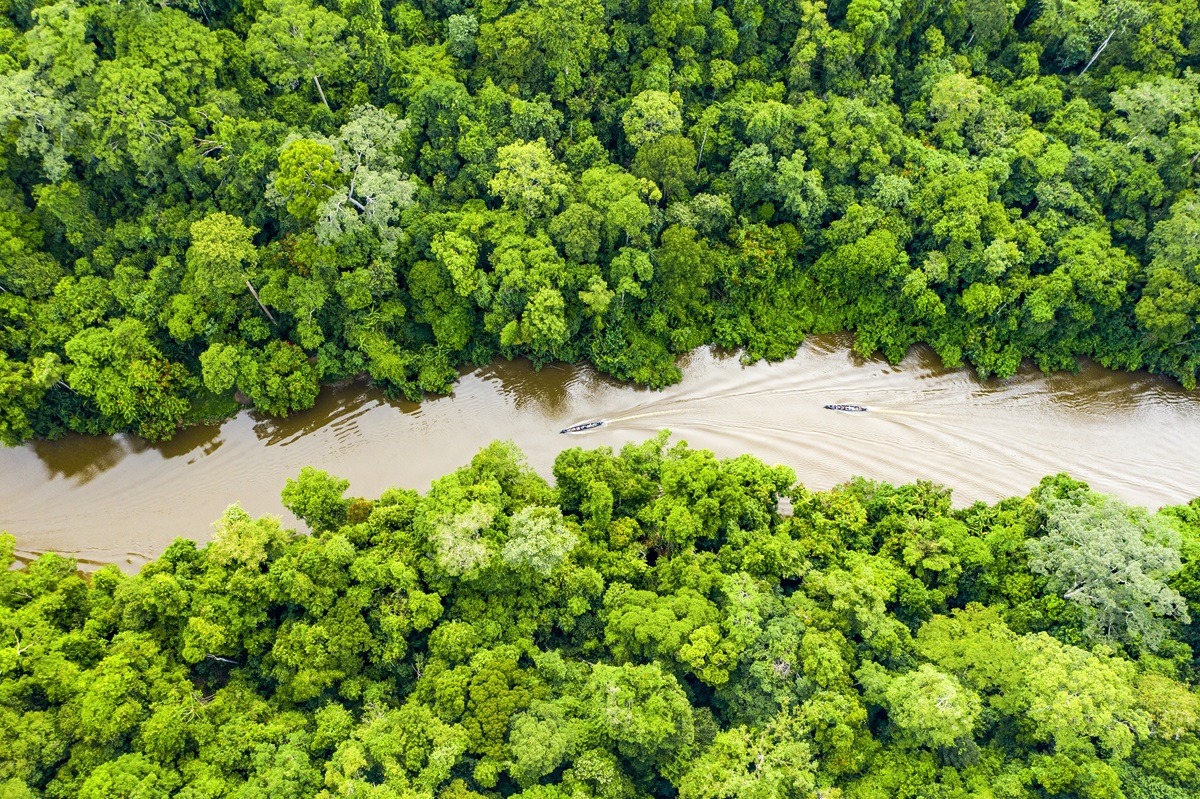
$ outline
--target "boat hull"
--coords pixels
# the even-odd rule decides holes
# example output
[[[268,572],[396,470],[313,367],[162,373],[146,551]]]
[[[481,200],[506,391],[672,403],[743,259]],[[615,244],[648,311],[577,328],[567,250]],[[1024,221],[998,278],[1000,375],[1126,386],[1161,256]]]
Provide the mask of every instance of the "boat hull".
[[[605,424],[604,420],[595,420],[571,426],[560,430],[560,434],[568,434],[584,432],[599,428]]]

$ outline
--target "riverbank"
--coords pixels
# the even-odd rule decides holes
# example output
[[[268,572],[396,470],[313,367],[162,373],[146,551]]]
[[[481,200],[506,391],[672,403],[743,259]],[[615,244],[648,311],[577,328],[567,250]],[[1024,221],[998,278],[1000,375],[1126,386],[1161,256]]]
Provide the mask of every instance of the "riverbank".
[[[574,450],[558,456],[553,486],[525,467],[515,446],[492,444],[424,492],[390,490],[370,499],[346,496],[347,482],[308,468],[284,490],[284,503],[304,520],[299,534],[230,507],[208,547],[173,546],[148,569],[130,577],[109,566],[82,580],[69,559],[47,555],[29,570],[12,569],[10,537],[0,535],[0,694],[5,697],[0,769],[7,797],[239,796],[251,785],[271,796],[395,796],[485,796],[542,799],[571,796],[787,799],[812,794],[791,787],[825,785],[848,796],[917,799],[936,785],[945,799],[979,795],[963,786],[1030,785],[1011,797],[1092,796],[1098,773],[1114,794],[1184,799],[1195,780],[1200,697],[1195,696],[1200,522],[1193,507],[1148,514],[1058,475],[1021,496],[956,511],[943,490],[921,483],[898,486],[860,480],[824,493],[795,488],[791,471],[744,456],[726,460],[652,441],[614,453]],[[784,494],[793,497],[794,516],[775,512]],[[1047,745],[1072,753],[1047,764]],[[919,785],[925,793],[901,794],[890,786]],[[1083,773],[1067,791],[1062,773]]]

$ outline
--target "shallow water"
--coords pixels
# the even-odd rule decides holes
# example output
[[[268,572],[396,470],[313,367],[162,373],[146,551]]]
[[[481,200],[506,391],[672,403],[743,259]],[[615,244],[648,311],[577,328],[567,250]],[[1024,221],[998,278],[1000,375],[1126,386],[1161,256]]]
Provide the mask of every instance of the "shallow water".
[[[747,451],[770,463],[787,463],[810,488],[827,488],[856,475],[901,483],[924,477],[953,487],[956,505],[1026,493],[1043,475],[1063,470],[1101,490],[1149,507],[1185,502],[1200,493],[1200,394],[1188,394],[1172,381],[1143,373],[1115,373],[1087,363],[1078,374],[1043,375],[1030,367],[1011,379],[981,381],[968,370],[944,370],[930,351],[916,347],[900,365],[852,357],[845,337],[810,337],[796,358],[784,363],[743,366],[735,355],[703,349],[685,358],[683,382],[657,393],[612,382],[588,367],[548,366],[537,372],[525,361],[495,363],[464,374],[454,394],[417,404],[392,400],[362,383],[325,389],[312,410],[278,421],[247,411],[219,426],[188,429],[169,442],[151,445],[132,436],[76,437],[0,450],[0,528],[15,534],[22,557],[49,550],[75,554],[85,564],[116,562],[129,569],[155,556],[177,535],[205,540],[223,509],[235,500],[253,514],[275,513],[294,523],[278,501],[283,482],[308,464],[351,480],[351,494],[373,498],[390,485],[426,489],[431,480],[466,463],[481,446],[496,438],[515,440],[536,470],[548,476],[555,456],[565,448],[611,446],[643,440],[665,427],[690,444],[730,457]],[[608,424],[587,433],[560,436],[558,429],[597,417]],[[824,410],[827,403],[857,403],[871,407],[865,415]]]

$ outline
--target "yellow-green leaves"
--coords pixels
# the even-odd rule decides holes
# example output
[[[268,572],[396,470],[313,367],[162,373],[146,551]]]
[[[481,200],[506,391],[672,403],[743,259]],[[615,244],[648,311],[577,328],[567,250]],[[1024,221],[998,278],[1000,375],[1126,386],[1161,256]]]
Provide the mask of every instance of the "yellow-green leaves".
[[[252,239],[257,230],[246,226],[241,220],[219,211],[192,224],[190,230],[192,242],[187,252],[187,264],[192,273],[197,292],[234,293],[243,289],[247,278],[252,275],[258,261],[258,254]]]
[[[301,222],[314,222],[317,216],[317,210],[342,184],[340,165],[335,159],[334,151],[330,145],[303,138],[291,142],[284,147],[279,157],[279,167],[272,185],[277,195],[285,204],[288,213]]]
[[[531,217],[539,217],[554,213],[569,191],[571,179],[567,172],[557,161],[543,138],[535,141],[515,142],[500,148],[496,155],[496,173],[488,183],[489,190],[501,199],[505,207],[518,211]]]
[[[336,80],[349,60],[350,53],[341,38],[347,24],[344,18],[319,6],[313,6],[306,0],[268,0],[247,35],[247,50],[266,79],[280,90],[294,91],[303,83],[312,81],[322,102],[329,106],[321,80]]]

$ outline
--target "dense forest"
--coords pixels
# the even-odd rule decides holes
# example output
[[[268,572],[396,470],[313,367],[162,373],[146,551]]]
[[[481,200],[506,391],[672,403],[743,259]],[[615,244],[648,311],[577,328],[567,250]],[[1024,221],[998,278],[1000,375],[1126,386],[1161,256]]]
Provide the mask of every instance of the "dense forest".
[[[1071,369],[1081,355],[1118,369],[1150,368],[1194,387],[1200,368],[1200,7],[1191,0],[467,0],[0,0],[0,376],[0,438],[10,443],[71,430],[169,436],[181,423],[228,413],[236,396],[273,415],[310,406],[321,383],[363,374],[403,396],[449,390],[460,366],[499,356],[592,361],[604,372],[654,387],[678,379],[674,355],[708,342],[743,349],[747,359],[791,356],[806,333],[854,329],[857,351],[899,358],[913,342],[928,342],[946,363],[1008,376],[1028,357],[1044,369]]]
[[[859,479],[825,493],[806,490],[788,468],[666,444],[665,435],[621,450],[568,450],[555,461],[553,486],[527,468],[512,445],[494,444],[425,492],[391,489],[376,500],[344,497],[348,483],[308,467],[286,484],[282,500],[312,531],[305,536],[231,506],[207,546],[181,539],[134,577],[108,565],[84,579],[70,560],[47,554],[20,571],[0,569],[0,797],[62,799],[334,799],[651,799],[1194,799],[1200,782],[1200,695],[1191,686],[1200,674],[1200,500],[1150,515],[1062,476],[1047,478],[1026,497],[954,510],[947,490],[925,482],[898,488]],[[0,567],[12,563],[12,538],[0,536]]]

